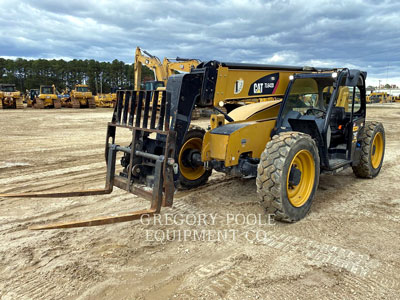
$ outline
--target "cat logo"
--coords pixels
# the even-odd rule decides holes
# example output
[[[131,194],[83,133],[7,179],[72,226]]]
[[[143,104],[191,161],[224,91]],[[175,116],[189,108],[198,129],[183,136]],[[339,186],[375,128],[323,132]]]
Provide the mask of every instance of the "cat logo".
[[[259,94],[263,93],[263,85],[265,84],[261,83],[254,83],[253,86],[253,93],[255,94]]]
[[[242,91],[244,84],[244,80],[240,78],[241,79],[238,79],[235,83],[234,90],[234,94],[238,94]]]

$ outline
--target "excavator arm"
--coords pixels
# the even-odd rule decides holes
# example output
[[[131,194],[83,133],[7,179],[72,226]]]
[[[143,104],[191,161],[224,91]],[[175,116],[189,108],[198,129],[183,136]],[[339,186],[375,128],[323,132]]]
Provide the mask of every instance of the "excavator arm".
[[[135,61],[134,65],[135,79],[135,90],[140,90],[141,79],[141,71],[143,64],[152,70],[153,70],[156,81],[163,81],[165,85],[167,81],[168,77],[167,73],[161,62],[159,58],[156,57],[145,51],[143,51],[137,46],[135,53]]]
[[[166,69],[167,75],[169,77],[175,74],[175,71],[182,72],[190,72],[192,68],[196,68],[200,63],[200,61],[196,59],[186,59],[176,58],[176,61],[171,61],[167,58],[164,58],[163,63],[164,68]]]

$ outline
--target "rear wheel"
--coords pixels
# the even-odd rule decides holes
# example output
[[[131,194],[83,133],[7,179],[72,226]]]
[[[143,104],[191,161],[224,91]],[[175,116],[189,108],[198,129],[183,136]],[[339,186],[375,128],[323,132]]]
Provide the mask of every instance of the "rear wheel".
[[[319,182],[320,166],[320,161],[317,147],[315,141],[307,134],[296,132],[286,132],[275,136],[268,142],[264,151],[261,156],[260,162],[257,171],[257,192],[262,204],[268,213],[274,214],[276,220],[288,222],[295,222],[305,217],[311,206]]]
[[[385,147],[385,133],[384,128],[382,123],[376,122],[366,122],[365,126],[361,135],[361,156],[358,165],[353,166],[353,171],[356,176],[362,178],[371,178],[376,177],[379,173],[381,169],[384,157]]]
[[[208,170],[201,164],[199,160],[201,156],[201,151],[202,147],[203,139],[205,132],[202,128],[193,126],[186,134],[184,141],[178,156],[179,172],[179,183],[181,187],[188,189],[197,187],[205,184],[212,172],[212,170]]]

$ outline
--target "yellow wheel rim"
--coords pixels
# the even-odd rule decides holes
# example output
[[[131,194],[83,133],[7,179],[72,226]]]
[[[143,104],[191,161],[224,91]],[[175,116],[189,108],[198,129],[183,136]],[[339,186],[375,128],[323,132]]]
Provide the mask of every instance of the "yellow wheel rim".
[[[292,160],[288,170],[287,181],[287,192],[288,198],[291,204],[295,207],[301,207],[306,203],[310,196],[312,192],[314,184],[315,178],[315,163],[312,154],[307,150],[301,150],[296,154]],[[301,175],[299,183],[296,185],[290,183],[289,179],[292,168],[293,167],[300,171]]]
[[[381,132],[378,132],[375,136],[373,140],[371,152],[371,163],[373,168],[376,169],[378,168],[382,160],[383,154],[384,149],[383,136]]]
[[[185,166],[183,162],[184,160],[184,154],[188,150],[195,149],[200,151],[201,153],[202,145],[202,139],[198,138],[191,138],[183,145],[179,154],[178,162],[179,164],[179,169],[181,173],[186,179],[191,180],[196,180],[200,178],[205,172],[205,168],[202,166],[198,166],[200,167],[193,168],[189,166]]]

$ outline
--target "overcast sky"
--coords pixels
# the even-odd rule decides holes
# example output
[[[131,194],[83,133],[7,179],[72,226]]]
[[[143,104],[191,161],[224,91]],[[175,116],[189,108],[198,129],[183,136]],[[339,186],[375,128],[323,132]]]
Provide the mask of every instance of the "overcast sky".
[[[108,1],[94,0],[0,0],[0,56],[7,58],[33,58],[94,59],[102,61],[122,60],[128,63],[133,63],[135,46],[139,46],[160,58],[177,56],[205,60],[338,67],[356,67],[368,71],[368,84],[377,84],[377,81],[400,84],[400,1],[310,1],[291,1],[287,0],[263,1],[229,0],[225,1],[121,0]]]

